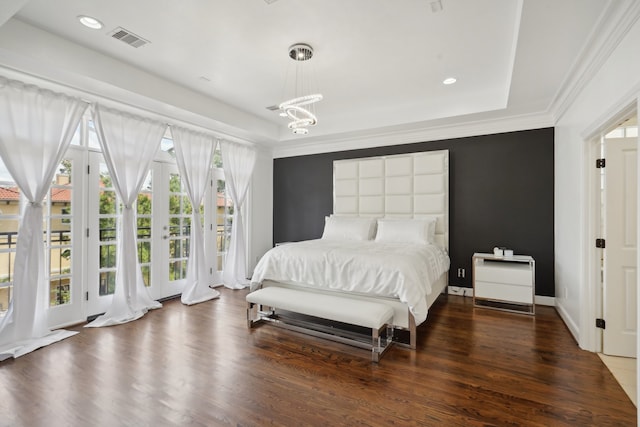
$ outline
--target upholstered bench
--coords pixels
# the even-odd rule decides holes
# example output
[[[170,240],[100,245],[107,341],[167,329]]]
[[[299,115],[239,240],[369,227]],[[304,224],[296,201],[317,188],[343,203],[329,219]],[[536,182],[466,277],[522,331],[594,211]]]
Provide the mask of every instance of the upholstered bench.
[[[381,355],[388,349],[392,342],[392,329],[387,327],[394,314],[393,309],[385,304],[351,298],[338,295],[310,292],[287,288],[277,287],[267,287],[251,292],[246,296],[247,306],[247,319],[249,328],[262,321],[269,321],[279,326],[298,331],[369,349],[372,351],[372,360],[377,363]],[[360,341],[315,327],[310,328],[309,322],[284,321],[275,315],[276,309],[346,324],[371,329],[371,344],[365,344]],[[257,313],[253,313],[257,305]]]

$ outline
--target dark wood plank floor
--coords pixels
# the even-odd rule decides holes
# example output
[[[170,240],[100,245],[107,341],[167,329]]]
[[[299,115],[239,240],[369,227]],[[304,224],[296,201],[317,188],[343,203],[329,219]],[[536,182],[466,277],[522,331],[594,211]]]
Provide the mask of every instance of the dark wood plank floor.
[[[222,290],[222,298],[187,308],[176,299],[133,323],[107,328],[77,328],[81,334],[15,360],[0,362],[0,426],[107,426],[322,425],[529,426],[635,426],[637,410],[596,355],[579,349],[553,308],[538,306],[534,317],[473,308],[469,298],[443,295],[432,309],[427,322],[418,328],[418,348],[416,352],[393,347],[378,365],[370,363],[367,351],[267,326],[246,330],[244,291]]]

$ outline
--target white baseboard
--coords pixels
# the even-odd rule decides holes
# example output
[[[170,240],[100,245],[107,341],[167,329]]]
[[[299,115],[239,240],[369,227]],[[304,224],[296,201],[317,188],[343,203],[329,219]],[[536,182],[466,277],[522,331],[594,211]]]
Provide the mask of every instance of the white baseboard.
[[[538,305],[550,306],[555,307],[556,303],[555,302],[555,297],[536,295],[535,298],[535,304]]]
[[[467,297],[473,297],[473,289],[471,288],[448,285],[448,294],[455,295],[457,295]]]
[[[562,304],[556,304],[556,310],[574,338],[578,344],[580,342],[580,336],[579,329],[576,323],[575,323]]]
[[[448,294],[461,296],[468,297],[473,297],[473,289],[471,288],[449,285],[448,288]],[[535,298],[535,304],[539,305],[550,306],[555,306],[555,298],[546,296],[536,295]]]

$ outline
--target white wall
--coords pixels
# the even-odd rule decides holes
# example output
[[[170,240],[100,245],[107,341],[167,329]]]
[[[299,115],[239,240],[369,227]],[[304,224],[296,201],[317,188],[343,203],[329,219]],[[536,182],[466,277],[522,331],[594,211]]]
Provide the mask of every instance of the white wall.
[[[251,201],[249,249],[248,257],[247,261],[248,265],[248,273],[251,275],[258,260],[268,249],[272,248],[273,234],[273,159],[270,151],[259,149],[251,185]]]
[[[583,349],[597,351],[597,333],[595,329],[595,314],[592,309],[595,291],[590,289],[588,283],[588,245],[594,244],[587,237],[587,193],[585,183],[588,177],[587,165],[586,136],[594,126],[603,125],[606,118],[620,109],[640,92],[640,21],[636,21],[617,47],[555,125],[555,246],[556,302],[558,310]]]

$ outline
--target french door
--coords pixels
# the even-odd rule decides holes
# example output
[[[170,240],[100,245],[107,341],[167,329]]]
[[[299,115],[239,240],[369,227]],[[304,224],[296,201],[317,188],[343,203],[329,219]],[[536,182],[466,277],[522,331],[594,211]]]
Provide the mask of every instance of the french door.
[[[191,226],[191,205],[184,191],[180,177],[175,164],[155,161],[137,198],[137,236],[138,260],[140,264],[143,278],[151,297],[156,300],[180,294],[185,284],[187,262],[189,254],[189,238]],[[90,166],[89,181],[88,249],[89,263],[87,305],[87,316],[103,313],[109,308],[115,288],[117,249],[117,221],[122,209],[101,153],[91,152],[89,162]]]
[[[82,202],[83,188],[83,151],[75,148],[70,148],[58,166],[49,190],[43,202],[43,230],[45,281],[48,285],[47,309],[48,327],[55,328],[75,323],[81,319],[83,311],[82,280],[84,257],[82,233],[83,206]],[[0,160],[0,200],[2,204],[0,211],[0,317],[5,315],[13,296],[15,255],[19,229],[21,209],[26,200]]]
[[[157,231],[154,240],[157,256],[154,260],[153,266],[154,278],[151,288],[151,295],[155,300],[180,294],[184,288],[189,250],[192,208],[188,198],[184,191],[182,182],[176,164],[155,162],[153,168],[153,174],[156,179],[155,183],[157,190],[154,199],[154,218]]]
[[[48,326],[52,328],[59,327],[75,323],[82,318],[83,306],[82,283],[84,243],[82,236],[82,219],[84,214],[81,201],[84,193],[83,166],[84,151],[70,147],[59,166],[43,205],[43,223],[45,250],[45,279],[49,286]]]
[[[94,131],[89,121],[89,131],[78,129],[77,136],[60,163],[43,204],[43,239],[45,250],[45,280],[48,284],[48,324],[51,329],[80,322],[88,317],[106,312],[113,298],[117,265],[117,222],[122,209],[110,177]],[[163,161],[154,161],[137,199],[137,253],[144,281],[153,300],[180,295],[185,284],[190,240],[192,206],[185,192],[174,160],[170,154],[172,146],[171,140],[163,140],[164,147],[159,156]],[[217,272],[222,269],[231,232],[233,206],[226,193],[220,153],[216,151],[216,162],[209,190],[200,209],[205,232],[205,245],[212,285]],[[0,318],[6,314],[13,295],[14,266],[21,207],[26,201],[0,159],[0,303]],[[212,254],[217,245],[217,257]]]

